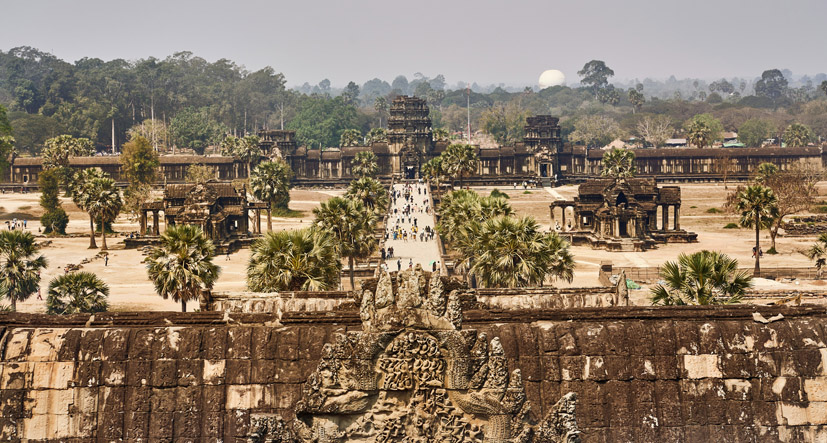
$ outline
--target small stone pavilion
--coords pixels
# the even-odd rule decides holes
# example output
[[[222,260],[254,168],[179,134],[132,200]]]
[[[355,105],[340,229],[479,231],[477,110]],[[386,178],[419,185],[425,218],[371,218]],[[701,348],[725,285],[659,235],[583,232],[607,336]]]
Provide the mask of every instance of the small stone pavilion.
[[[200,226],[209,239],[213,241],[219,251],[224,251],[242,246],[243,240],[250,239],[261,232],[261,212],[268,209],[268,203],[248,201],[245,189],[237,189],[230,183],[210,181],[205,183],[191,184],[172,184],[165,187],[163,200],[146,203],[141,206],[140,217],[140,238],[127,240],[127,247],[136,247],[143,243],[153,243],[160,234],[160,213],[163,212],[165,226],[173,226],[177,224],[187,224]],[[249,219],[250,210],[254,213],[252,228]],[[148,226],[149,213],[152,213],[152,224]]]
[[[654,179],[642,178],[615,178],[590,180],[579,186],[578,195],[574,200],[557,200],[550,205],[552,225],[570,237],[572,244],[589,244],[595,248],[620,251],[641,251],[654,247],[657,243],[697,241],[697,234],[680,229],[681,189],[677,186],[657,186]]]

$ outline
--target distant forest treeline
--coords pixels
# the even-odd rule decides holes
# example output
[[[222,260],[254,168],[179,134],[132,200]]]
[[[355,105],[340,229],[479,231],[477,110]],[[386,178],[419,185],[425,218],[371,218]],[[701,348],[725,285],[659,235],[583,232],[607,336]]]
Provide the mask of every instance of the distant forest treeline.
[[[418,73],[410,79],[400,75],[390,83],[376,78],[359,85],[352,81],[342,89],[334,89],[328,80],[287,89],[284,76],[271,67],[251,72],[225,58],[212,63],[189,52],[178,52],[164,59],[147,58],[134,61],[85,58],[71,64],[34,48],[21,47],[0,53],[0,104],[6,108],[18,152],[37,155],[46,139],[62,134],[91,138],[102,150],[123,144],[132,133],[145,134],[160,151],[187,147],[201,153],[228,134],[243,135],[265,128],[295,130],[300,143],[314,148],[338,146],[342,132],[352,128],[366,135],[371,128],[386,126],[390,102],[399,93],[424,97],[430,105],[434,127],[460,134],[467,126],[467,90],[458,84],[449,88],[442,74],[431,78]],[[710,114],[725,130],[738,131],[746,122],[759,122],[767,137],[779,134],[793,122],[806,125],[815,137],[827,138],[827,75],[795,77],[789,71],[769,70],[756,79],[722,79],[711,83],[693,79],[657,81],[609,82],[614,72],[597,60],[584,65],[579,85],[517,90],[496,86],[472,85],[470,96],[472,130],[497,143],[512,143],[521,139],[525,116],[544,114],[559,115],[566,140],[594,145],[616,136],[642,136],[642,123],[661,124],[665,134],[682,135],[695,115]]]

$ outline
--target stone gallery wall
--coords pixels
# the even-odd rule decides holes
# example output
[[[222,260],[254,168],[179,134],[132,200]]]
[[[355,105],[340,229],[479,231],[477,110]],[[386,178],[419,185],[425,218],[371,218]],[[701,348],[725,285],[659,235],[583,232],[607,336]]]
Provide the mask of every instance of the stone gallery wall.
[[[578,393],[577,418],[585,442],[624,441],[661,442],[706,441],[823,441],[827,436],[827,324],[823,308],[742,306],[725,308],[651,308],[629,307],[528,311],[466,311],[463,327],[499,337],[511,369],[520,368],[533,420],[539,420],[567,391]],[[262,314],[187,313],[108,313],[89,316],[52,317],[43,315],[0,314],[0,441],[248,441],[251,419],[264,414],[278,414],[291,421],[306,378],[318,367],[324,343],[333,343],[335,333],[361,329],[358,311],[327,313],[292,313],[280,319]]]

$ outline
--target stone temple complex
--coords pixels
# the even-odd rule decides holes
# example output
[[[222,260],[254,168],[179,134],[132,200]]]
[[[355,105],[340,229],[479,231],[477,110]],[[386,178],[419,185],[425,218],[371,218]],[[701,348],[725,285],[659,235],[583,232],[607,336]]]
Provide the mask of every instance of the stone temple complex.
[[[578,196],[572,200],[557,200],[550,205],[552,223],[557,225],[570,239],[573,244],[589,244],[594,247],[612,250],[639,251],[650,248],[658,243],[679,242],[692,242],[697,240],[697,234],[680,229],[679,221],[681,201],[681,191],[679,186],[668,186],[658,187],[653,179],[640,178],[608,179],[591,179],[578,186]]]

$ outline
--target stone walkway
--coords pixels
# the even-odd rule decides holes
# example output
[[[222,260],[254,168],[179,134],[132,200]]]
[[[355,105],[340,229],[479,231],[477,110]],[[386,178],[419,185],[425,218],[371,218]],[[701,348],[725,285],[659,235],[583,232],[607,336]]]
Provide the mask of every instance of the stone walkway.
[[[406,184],[394,184],[393,191],[398,193],[395,203],[392,196],[386,229],[388,238],[385,243],[386,250],[391,247],[394,249],[394,257],[386,260],[389,271],[396,271],[400,268],[407,269],[411,263],[422,265],[423,269],[430,272],[433,264],[441,259],[435,237],[431,240],[421,241],[412,239],[411,230],[415,218],[419,232],[425,232],[425,227],[435,228],[435,223],[430,195],[426,194],[427,186],[423,184]],[[393,240],[393,230],[401,230],[408,233],[408,241],[401,239]],[[410,205],[412,209],[410,223],[407,216],[402,216],[406,205]],[[404,197],[406,188],[411,190],[412,200],[408,201]],[[425,206],[431,208],[431,214],[425,213]]]

